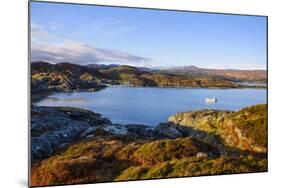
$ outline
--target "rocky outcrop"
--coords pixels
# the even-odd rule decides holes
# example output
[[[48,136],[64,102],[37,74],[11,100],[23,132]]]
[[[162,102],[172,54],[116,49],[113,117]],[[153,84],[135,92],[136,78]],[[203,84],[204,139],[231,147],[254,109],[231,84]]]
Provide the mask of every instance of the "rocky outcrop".
[[[156,134],[151,127],[144,125],[126,125],[112,124],[110,120],[106,118],[102,118],[100,114],[90,111],[76,108],[66,107],[44,107],[32,106],[31,111],[31,157],[33,162],[51,156],[57,149],[62,148],[69,144],[76,142],[80,140],[98,137],[102,137],[110,135],[136,139],[156,139],[160,136]]]
[[[267,135],[267,105],[257,105],[255,106],[249,107],[241,110],[237,112],[226,111],[212,110],[204,110],[189,112],[178,113],[169,117],[168,121],[173,124],[185,126],[197,130],[203,131],[209,135],[212,134],[217,137],[221,139],[226,146],[238,148],[244,150],[248,150],[256,152],[266,152],[267,144],[266,145]]]
[[[105,124],[110,123],[109,119],[101,118],[100,114],[84,110],[71,108],[60,108],[42,107],[32,106],[31,111],[31,156],[32,160],[36,160],[45,158],[53,154],[55,150],[82,138],[83,133],[93,127]]]
[[[31,142],[32,174],[31,181],[33,186],[55,185],[79,183],[112,181],[172,177],[251,172],[267,171],[267,159],[264,141],[260,141],[264,134],[256,134],[263,131],[264,122],[266,105],[259,105],[236,112],[208,110],[180,113],[170,117],[169,122],[160,124],[155,127],[151,127],[144,125],[126,125],[114,124],[108,119],[104,118],[99,114],[83,109],[64,107],[44,107],[32,106],[31,133]]]
[[[220,153],[222,154],[226,152],[225,146],[220,137],[212,133],[208,133],[208,132],[193,128],[193,127],[186,126],[182,126],[182,125],[169,122],[167,123],[162,123],[155,127],[154,132],[154,133],[158,138],[167,139],[173,139],[183,137],[190,137],[198,139],[204,141],[213,145],[216,146]]]
[[[108,119],[100,117],[101,115],[90,111],[76,108],[64,107],[44,107],[32,106],[31,133],[31,155],[33,160],[42,159],[52,155],[56,149],[63,147],[66,145],[82,139],[86,139],[109,135],[125,137],[129,139],[156,140],[167,139],[172,139],[190,137],[198,139],[215,146],[222,155],[226,152],[226,147],[256,152],[266,152],[267,145],[266,144],[266,116],[256,111],[264,112],[263,106],[257,106],[245,109],[238,112],[208,110],[180,113],[171,116],[168,123],[161,123],[157,126],[153,128],[145,125],[124,125],[114,124]]]
[[[31,105],[31,157],[32,169],[31,178],[32,186],[54,185],[95,182],[174,177],[265,171],[267,170],[267,105],[258,105],[243,109],[237,112],[212,110],[204,110],[180,113],[174,115],[169,118],[169,122],[161,123],[155,127],[134,124],[126,125],[114,124],[108,119],[95,112],[71,107],[40,107]],[[111,66],[104,68],[93,68],[67,63],[51,64],[43,62],[38,62],[31,65],[32,76],[31,81],[31,94],[32,100],[38,99],[54,91],[64,91],[81,90],[94,91],[104,88],[106,84],[128,84],[136,86],[181,87],[242,87],[219,77],[198,78],[169,73],[147,70],[129,66]]]

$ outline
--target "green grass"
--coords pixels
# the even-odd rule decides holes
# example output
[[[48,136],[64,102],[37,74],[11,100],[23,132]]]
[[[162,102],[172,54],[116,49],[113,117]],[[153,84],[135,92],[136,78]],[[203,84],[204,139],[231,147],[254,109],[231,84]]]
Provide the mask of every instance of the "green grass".
[[[245,136],[253,140],[254,144],[266,147],[267,145],[267,105],[258,105],[254,106],[245,108],[238,112],[233,114],[232,116],[234,124],[242,130]]]
[[[213,119],[211,111],[202,121],[207,124],[210,120],[212,123],[208,125],[209,134],[204,141],[189,137],[176,139],[150,140],[131,139],[101,135],[88,140],[73,144],[66,148],[59,151],[53,156],[47,159],[32,165],[32,185],[55,185],[94,182],[99,182],[119,180],[127,180],[191,176],[253,172],[267,171],[267,162],[266,153],[261,153],[257,154],[250,151],[246,152],[238,148],[235,149],[235,156],[228,152],[228,155],[220,155],[216,147],[210,144],[217,134],[231,134],[232,127],[238,127],[242,132],[242,134],[258,145],[266,146],[267,124],[267,109],[266,105],[258,105],[236,112],[228,113],[223,118],[217,113]],[[207,154],[207,156],[196,157],[199,152]],[[220,131],[214,133],[215,127]],[[230,131],[226,128],[224,126],[231,127]]]
[[[208,133],[208,136],[204,140],[210,143],[213,140],[211,136],[219,136],[226,146],[232,147],[236,147],[240,149],[246,150],[261,151],[265,151],[267,146],[267,105],[261,104],[244,108],[236,112],[232,112],[211,110],[204,110],[192,112],[186,112],[175,114],[168,119],[173,123],[178,124],[184,126],[188,126],[201,131]]]
[[[133,154],[133,158],[141,163],[146,164],[152,164],[159,163],[175,159],[194,156],[199,152],[213,152],[214,154],[218,152],[215,147],[212,146],[204,142],[189,137],[187,138],[183,138],[172,140],[163,140],[151,142],[143,145],[136,150]]]
[[[123,171],[121,175],[116,178],[116,180],[128,180],[139,179],[162,178],[172,177],[193,176],[207,175],[228,174],[239,173],[258,172],[267,171],[267,163],[266,159],[250,159],[240,158],[222,157],[210,160],[208,159],[193,157],[189,158],[177,159],[170,161],[165,162],[150,166],[141,166],[131,167],[124,171]]]

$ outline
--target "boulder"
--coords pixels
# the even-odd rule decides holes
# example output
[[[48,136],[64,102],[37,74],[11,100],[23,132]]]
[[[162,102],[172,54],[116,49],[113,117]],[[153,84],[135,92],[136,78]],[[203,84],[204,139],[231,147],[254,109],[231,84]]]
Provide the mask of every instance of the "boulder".
[[[182,137],[183,135],[175,126],[171,126],[171,124],[167,123],[162,123],[160,124],[154,129],[155,133],[159,135],[161,137],[171,138],[175,138]]]
[[[32,160],[41,159],[50,156],[53,152],[57,148],[65,143],[73,142],[75,140],[79,139],[81,133],[88,129],[91,125],[87,122],[79,121],[72,119],[66,114],[54,108],[46,107],[41,107],[33,106],[31,111],[32,115],[31,124],[31,156]]]

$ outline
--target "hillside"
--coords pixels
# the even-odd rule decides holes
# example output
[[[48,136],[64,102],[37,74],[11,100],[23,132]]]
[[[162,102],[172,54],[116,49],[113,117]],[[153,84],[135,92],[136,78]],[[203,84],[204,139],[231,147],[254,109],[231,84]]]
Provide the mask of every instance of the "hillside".
[[[65,108],[37,107],[33,109],[32,124],[32,140],[34,148],[33,156],[40,160],[33,160],[31,181],[33,186],[54,185],[97,182],[143,179],[222,174],[253,172],[260,172],[267,171],[267,153],[266,146],[267,126],[266,105],[258,105],[245,108],[237,112],[225,111],[214,111],[206,110],[180,113],[169,117],[170,122],[160,124],[153,129],[142,125],[116,125],[96,113],[75,108]],[[51,129],[44,126],[38,126],[43,120],[48,125],[53,125]],[[62,138],[56,135],[63,135],[66,130],[68,137]],[[75,142],[69,142],[70,137],[76,137]],[[53,139],[46,140],[47,136]],[[53,154],[48,153],[53,150]],[[40,140],[45,139],[44,143]],[[47,146],[52,148],[48,150]]]
[[[125,65],[103,65],[93,64],[84,66],[68,63],[51,64],[46,62],[33,62],[31,65],[31,78],[32,82],[31,87],[33,98],[37,98],[46,93],[54,91],[73,91],[80,90],[95,91],[106,87],[107,84],[114,85],[118,85],[122,84],[138,87],[175,87],[188,88],[192,87],[213,88],[229,88],[252,87],[258,87],[256,86],[248,86],[233,82],[234,81],[253,81],[252,75],[250,79],[242,77],[244,74],[251,75],[242,71],[241,76],[239,72],[230,74],[237,76],[232,77],[228,75],[226,76],[215,74],[217,75],[207,73],[196,67],[190,67],[186,69],[174,71],[173,69],[162,71],[151,70],[143,67],[136,67]],[[258,76],[253,76],[257,79],[262,79]],[[241,79],[237,80],[238,75],[240,75]]]
[[[85,90],[98,90],[105,87],[103,83],[106,83],[107,79],[105,77],[101,72],[82,66],[74,64],[66,63],[52,64],[45,62],[32,62],[31,65],[31,87],[32,97],[37,96],[43,95],[49,92],[54,91],[62,91]]]
[[[121,65],[115,64],[111,64],[107,65],[103,64],[89,64],[85,66],[88,68],[89,68],[97,70],[105,70],[111,68],[117,67]]]
[[[214,78],[209,78],[205,76],[199,78],[195,78],[185,75],[180,75],[168,73],[162,73],[155,71],[150,71],[130,66],[118,66],[120,67],[115,67],[104,70],[101,70],[101,72],[111,79],[115,80],[120,84],[127,84],[135,86],[156,87],[195,87],[228,87],[232,88],[239,87],[239,85],[225,80]]]
[[[266,70],[245,70],[225,69],[211,69],[201,68],[194,66],[185,66],[181,67],[173,67],[165,69],[160,69],[159,72],[166,73],[168,73],[180,75],[187,75],[191,77],[207,77],[238,82],[243,82],[266,83],[267,79],[267,75]]]
[[[249,150],[257,152],[266,152],[267,148],[267,105],[255,105],[257,106],[248,107],[241,110],[237,112],[221,111],[211,110],[203,110],[191,112],[187,112],[179,113],[174,115],[169,118],[169,122],[180,125],[185,126],[191,127],[194,129],[210,133],[219,136],[223,140],[224,144],[230,147],[234,147],[238,148],[242,150]]]

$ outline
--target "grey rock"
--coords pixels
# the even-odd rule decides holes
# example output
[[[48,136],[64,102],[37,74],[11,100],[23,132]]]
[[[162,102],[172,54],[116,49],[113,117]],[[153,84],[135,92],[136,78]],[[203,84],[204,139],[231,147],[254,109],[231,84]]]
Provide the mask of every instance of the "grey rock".
[[[123,125],[113,124],[115,125],[110,125],[103,127],[103,130],[111,134],[116,135],[127,135],[128,131],[127,128]]]
[[[155,133],[154,128],[151,127],[146,125],[134,124],[129,124],[124,126],[126,127],[128,131],[128,135],[135,138],[148,138],[157,137],[157,134]]]
[[[196,155],[197,158],[204,158],[208,157],[208,154],[207,154],[203,152],[198,152]]]
[[[54,108],[48,107],[41,107],[33,106],[31,111],[32,115],[31,124],[31,159],[33,160],[42,159],[47,157],[51,155],[54,151],[54,150],[58,148],[65,143],[69,143],[80,138],[81,137],[81,133],[90,128],[92,126],[87,122],[79,121],[72,119],[65,113]]]
[[[175,126],[171,126],[171,124],[167,123],[162,123],[160,124],[154,129],[155,133],[159,135],[160,136],[170,138],[175,138],[182,137],[183,135]]]

